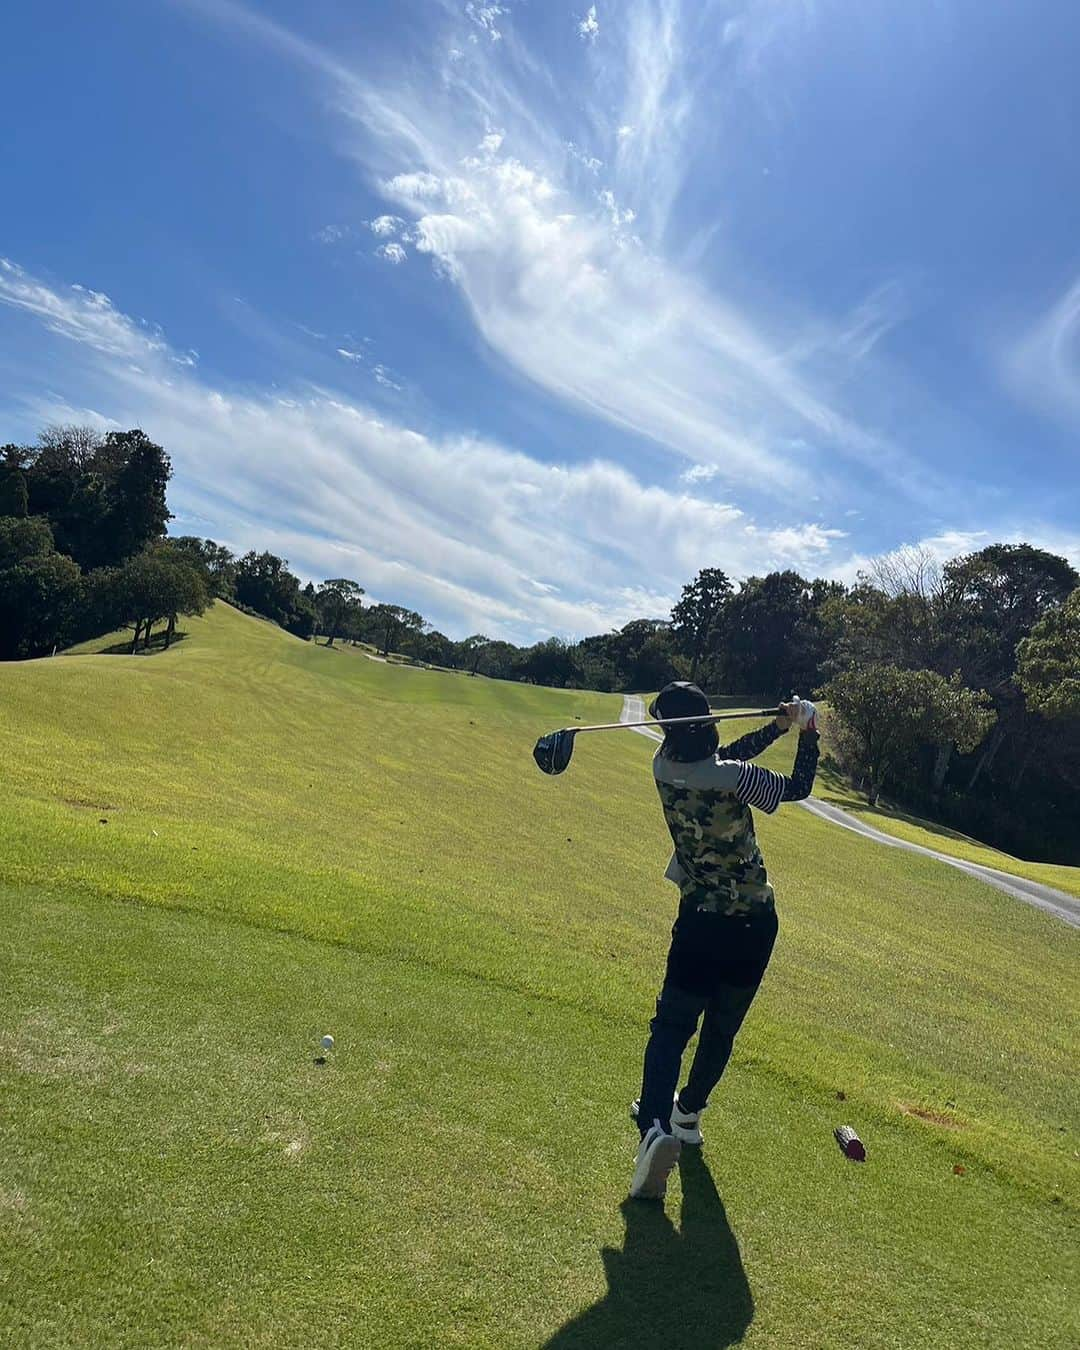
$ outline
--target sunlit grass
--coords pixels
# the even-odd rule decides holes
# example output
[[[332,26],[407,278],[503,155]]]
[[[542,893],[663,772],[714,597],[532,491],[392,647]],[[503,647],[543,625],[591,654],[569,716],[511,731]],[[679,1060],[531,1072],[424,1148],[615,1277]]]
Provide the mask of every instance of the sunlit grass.
[[[728,1263],[720,1279],[690,1241],[672,1248],[665,1231],[631,1232],[624,1257],[602,1262],[601,1247],[621,1248],[633,1134],[625,1118],[673,911],[673,891],[661,880],[667,842],[648,772],[650,745],[631,733],[583,739],[565,776],[545,779],[530,760],[535,736],[557,724],[617,717],[620,700],[391,667],[298,641],[219,605],[173,651],[142,658],[79,656],[0,667],[0,906],[4,915],[0,1035],[0,1339],[28,1345],[540,1345],[569,1323],[561,1344],[602,1345],[681,1334],[696,1344],[727,1344],[734,1333],[719,1305],[738,1296],[748,1344],[767,1346],[1070,1346],[1076,1339],[1074,1284],[1076,933],[933,861],[880,848],[794,809],[759,822],[783,924],[774,961],[707,1122],[706,1156],[728,1213],[706,1219],[704,1246]],[[871,1155],[861,1169],[839,1157],[830,1129],[855,1124]],[[338,1037],[329,1064],[313,1064],[325,1030]],[[741,1273],[731,1268],[727,1223],[742,1249]],[[768,758],[781,767],[795,749],[789,737]],[[643,1307],[632,1296],[644,1278],[656,1287]],[[679,1224],[678,1182],[667,1207]]]

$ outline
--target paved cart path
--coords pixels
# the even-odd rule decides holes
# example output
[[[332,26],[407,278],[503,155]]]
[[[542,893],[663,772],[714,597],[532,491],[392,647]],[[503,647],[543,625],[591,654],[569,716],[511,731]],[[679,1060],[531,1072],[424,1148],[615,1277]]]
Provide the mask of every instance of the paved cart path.
[[[986,882],[1022,901],[1037,907],[1073,926],[1080,927],[1080,899],[1051,887],[1000,870],[959,858],[892,836],[877,829],[839,807],[815,798],[811,798],[799,803],[802,808],[835,825],[852,831],[880,844],[928,856]],[[625,695],[620,721],[627,722],[644,720],[647,716],[643,699],[636,695]],[[633,728],[639,733],[655,741],[662,740],[661,736],[649,727]]]

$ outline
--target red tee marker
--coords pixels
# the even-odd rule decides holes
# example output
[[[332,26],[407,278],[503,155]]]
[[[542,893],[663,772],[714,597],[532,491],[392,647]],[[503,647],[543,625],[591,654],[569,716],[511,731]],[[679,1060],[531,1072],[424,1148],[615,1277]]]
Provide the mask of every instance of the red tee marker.
[[[861,1162],[866,1160],[866,1152],[864,1146],[854,1130],[849,1126],[842,1126],[834,1129],[834,1136],[841,1150],[848,1159]]]

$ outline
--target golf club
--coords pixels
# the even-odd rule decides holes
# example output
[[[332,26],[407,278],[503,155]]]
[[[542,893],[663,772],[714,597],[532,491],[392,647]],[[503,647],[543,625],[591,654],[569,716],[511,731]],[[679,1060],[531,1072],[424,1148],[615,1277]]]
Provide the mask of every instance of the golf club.
[[[762,710],[735,712],[677,718],[631,722],[620,722],[581,727],[560,729],[539,738],[534,748],[533,755],[538,767],[549,775],[561,774],[568,766],[572,756],[575,736],[582,733],[650,727],[664,727],[692,723],[703,725],[720,721],[752,717],[775,717],[781,712],[778,708]]]

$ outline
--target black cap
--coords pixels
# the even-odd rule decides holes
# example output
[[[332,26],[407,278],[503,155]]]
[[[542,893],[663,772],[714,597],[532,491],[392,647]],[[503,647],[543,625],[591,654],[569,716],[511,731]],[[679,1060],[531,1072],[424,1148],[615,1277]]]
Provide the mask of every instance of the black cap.
[[[649,706],[649,714],[658,720],[673,719],[698,715],[709,716],[711,711],[707,697],[696,684],[685,681],[671,682],[663,688]]]

